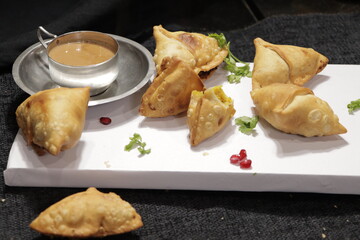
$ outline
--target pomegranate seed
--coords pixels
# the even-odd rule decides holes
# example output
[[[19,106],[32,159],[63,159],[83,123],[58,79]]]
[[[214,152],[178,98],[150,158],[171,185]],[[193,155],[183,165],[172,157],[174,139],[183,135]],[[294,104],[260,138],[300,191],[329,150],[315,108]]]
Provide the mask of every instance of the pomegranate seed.
[[[235,154],[231,156],[230,159],[230,163],[234,164],[238,164],[240,161],[241,160],[239,155],[237,154]]]
[[[240,154],[235,154],[231,155],[230,159],[230,163],[233,164],[237,165],[235,166],[240,166],[240,168],[245,169],[251,168],[252,162],[253,161],[247,158],[247,153],[245,149],[241,149],[239,153]]]
[[[242,149],[239,154],[240,158],[240,160],[242,160],[246,158],[247,156],[246,150],[244,149]]]
[[[252,161],[250,159],[246,159],[241,161],[240,162],[240,168],[250,168],[251,167]]]
[[[109,125],[111,122],[112,121],[111,118],[107,117],[101,117],[100,119],[100,123],[104,124],[105,125]]]

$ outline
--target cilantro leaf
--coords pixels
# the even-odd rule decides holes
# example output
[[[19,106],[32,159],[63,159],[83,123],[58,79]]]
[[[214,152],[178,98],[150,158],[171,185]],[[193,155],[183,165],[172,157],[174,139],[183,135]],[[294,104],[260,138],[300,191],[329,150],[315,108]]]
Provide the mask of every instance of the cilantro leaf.
[[[230,74],[227,78],[229,83],[239,83],[241,82],[241,78],[243,77],[234,74]]]
[[[351,112],[351,114],[356,110],[360,108],[360,99],[352,101],[347,105],[347,107],[350,114]]]
[[[229,52],[227,56],[224,60],[226,64],[224,68],[226,70],[230,72],[230,73],[227,77],[228,82],[231,83],[240,83],[242,78],[245,77],[251,77],[252,75],[249,64],[240,60],[236,57],[233,54],[230,50],[230,42],[227,42],[226,38],[223,33],[219,34],[213,33],[207,35],[214,38],[218,41],[218,44],[220,48],[224,48],[225,47],[228,51]],[[245,66],[238,66],[237,63],[241,63]]]
[[[226,46],[227,44],[226,38],[224,34],[223,33],[219,34],[213,33],[212,34],[208,34],[208,36],[215,38],[218,42],[220,48],[222,48]]]
[[[238,127],[239,125],[239,131],[240,131],[245,134],[250,134],[256,126],[258,122],[259,119],[258,116],[251,117],[243,116],[235,119],[235,123]]]
[[[145,149],[146,143],[142,141],[142,137],[138,133],[134,133],[132,138],[131,136],[129,139],[130,139],[129,145],[128,143],[124,148],[125,151],[130,151],[136,147],[137,146],[138,151],[142,154],[149,154],[151,151],[151,149]]]

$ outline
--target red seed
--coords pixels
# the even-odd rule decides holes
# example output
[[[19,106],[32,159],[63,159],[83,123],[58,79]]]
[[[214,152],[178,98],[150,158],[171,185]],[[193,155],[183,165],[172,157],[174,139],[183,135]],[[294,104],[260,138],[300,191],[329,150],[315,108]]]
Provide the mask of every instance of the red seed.
[[[250,159],[246,159],[241,161],[240,162],[240,168],[250,168],[251,167],[252,161]]]
[[[247,156],[246,150],[244,149],[242,149],[239,154],[240,158],[240,160],[244,160]]]
[[[101,117],[100,119],[100,123],[104,124],[105,125],[109,125],[111,122],[112,121],[111,118],[107,117]]]
[[[238,164],[240,161],[241,160],[239,155],[237,154],[235,154],[231,156],[230,159],[230,163],[234,164]]]

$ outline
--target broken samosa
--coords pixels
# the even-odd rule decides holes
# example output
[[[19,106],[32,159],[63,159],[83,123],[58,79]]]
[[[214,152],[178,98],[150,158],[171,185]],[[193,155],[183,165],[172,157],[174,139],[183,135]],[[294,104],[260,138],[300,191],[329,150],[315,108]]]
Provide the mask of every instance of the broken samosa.
[[[226,123],[232,118],[235,113],[235,110],[233,104],[233,100],[226,95],[223,90],[221,86],[216,86],[203,91],[193,91],[192,93],[188,111],[187,112],[187,121],[190,132],[190,141],[191,145],[195,146],[214,135],[215,134],[225,127]]]

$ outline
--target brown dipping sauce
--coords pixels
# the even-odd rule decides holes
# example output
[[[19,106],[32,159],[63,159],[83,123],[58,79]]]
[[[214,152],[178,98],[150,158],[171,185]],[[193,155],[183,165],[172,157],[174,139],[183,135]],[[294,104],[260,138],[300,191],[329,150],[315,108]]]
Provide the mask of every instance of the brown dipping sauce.
[[[97,44],[85,42],[72,42],[64,44],[58,45],[51,49],[49,53],[50,58],[51,58],[57,62],[65,65],[76,66],[83,66],[94,65],[108,60],[113,57],[115,53],[109,49],[103,46]]]

